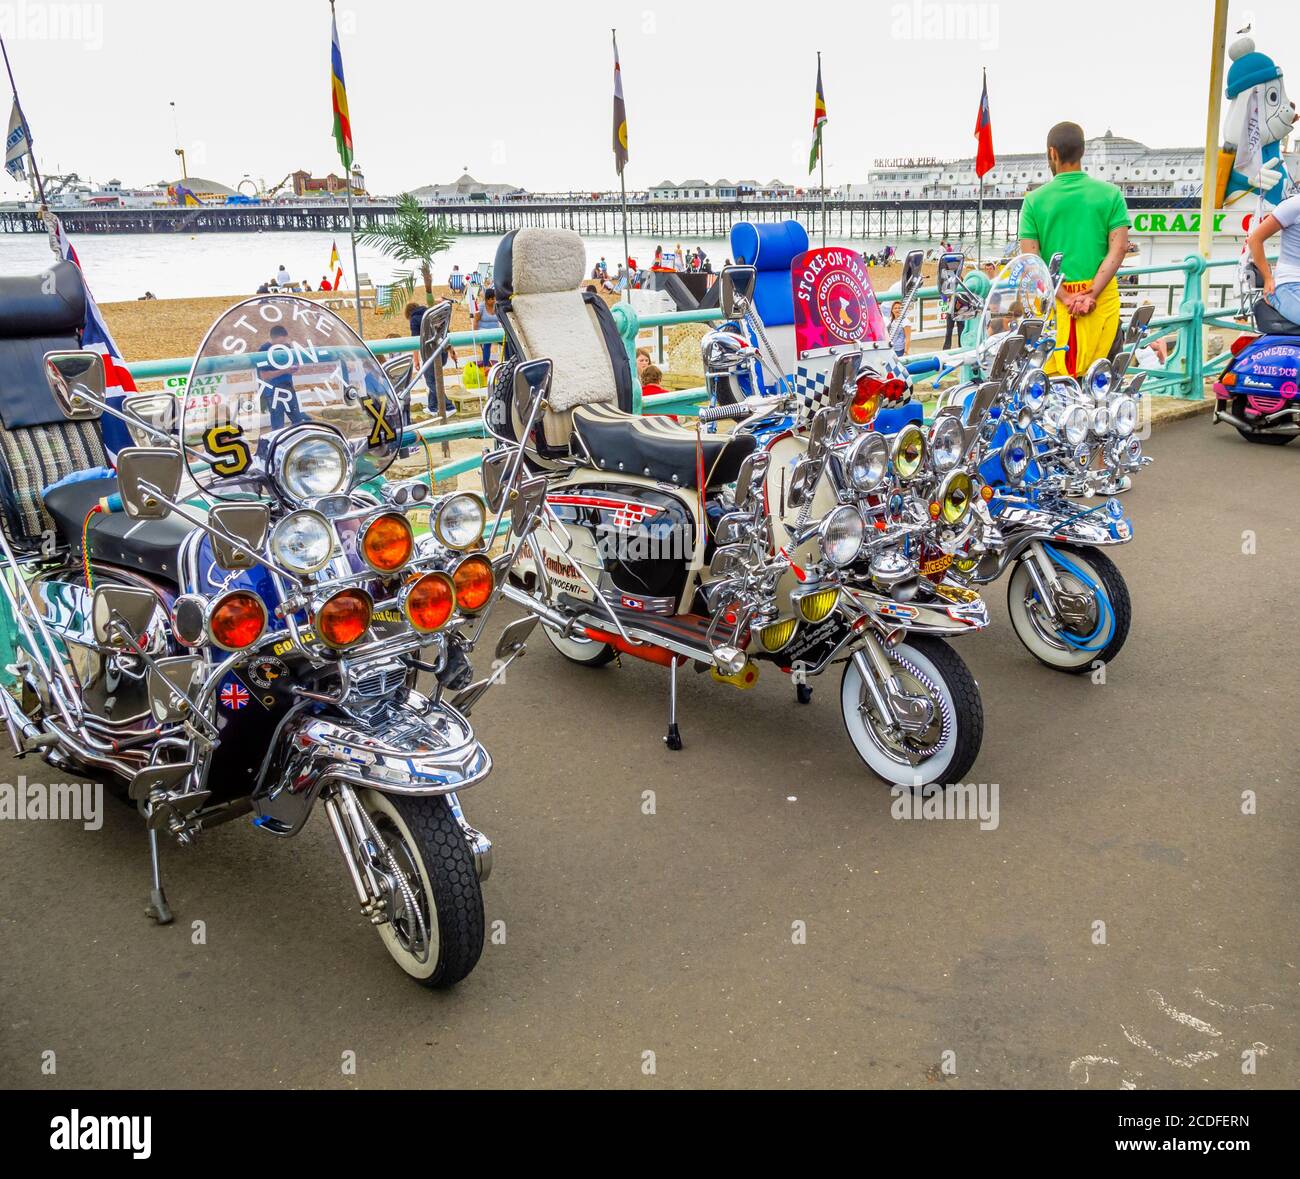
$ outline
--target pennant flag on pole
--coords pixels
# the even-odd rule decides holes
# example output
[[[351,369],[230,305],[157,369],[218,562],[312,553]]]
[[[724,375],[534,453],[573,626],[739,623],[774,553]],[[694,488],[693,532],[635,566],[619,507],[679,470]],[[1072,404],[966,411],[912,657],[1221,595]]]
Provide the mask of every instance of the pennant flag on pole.
[[[813,138],[809,162],[809,174],[813,172],[821,155],[822,145],[822,128],[828,119],[821,74],[820,57],[819,53],[818,62],[815,101],[814,105]]]
[[[333,133],[346,178],[350,181],[350,170],[353,158],[353,145],[343,67],[336,20],[331,4],[332,16],[331,78],[333,116]]]
[[[995,156],[992,138],[991,121],[987,90],[987,79],[985,71],[981,100],[974,133],[977,140],[977,150],[975,164],[975,173],[981,178],[995,167]]]
[[[25,178],[25,169],[24,158],[31,150],[30,135],[15,97],[5,143],[4,168],[12,178],[20,180]]]
[[[614,88],[613,111],[613,146],[617,171],[621,176],[629,158],[628,147],[628,131],[617,42],[615,36],[614,41]]]
[[[343,274],[340,257],[337,250],[336,240],[332,244],[331,254],[327,267],[327,272],[333,272],[334,276],[333,283],[333,289],[339,290]]]

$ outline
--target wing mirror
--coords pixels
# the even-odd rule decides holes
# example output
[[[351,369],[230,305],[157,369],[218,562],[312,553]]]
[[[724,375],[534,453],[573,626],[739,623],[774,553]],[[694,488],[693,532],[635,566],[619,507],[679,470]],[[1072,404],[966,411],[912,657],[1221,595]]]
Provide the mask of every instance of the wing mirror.
[[[123,412],[129,417],[137,420],[127,422],[128,430],[138,445],[144,447],[155,445],[162,439],[174,439],[177,422],[177,398],[169,393],[147,393],[127,396],[122,403]]]
[[[1125,333],[1125,345],[1132,345],[1141,339],[1154,315],[1155,307],[1150,304],[1145,304],[1136,309],[1131,318]]]
[[[1025,349],[1025,338],[1016,331],[1006,333],[1000,345],[987,375],[990,382],[999,382],[1006,378],[1020,361]]]
[[[751,308],[756,281],[756,267],[745,265],[734,265],[723,268],[721,276],[720,305],[724,319],[742,319]]]
[[[244,548],[260,552],[265,543],[269,527],[270,508],[268,503],[229,502],[215,505],[209,510],[209,520],[215,530],[210,532],[216,564],[221,568],[232,571],[252,568],[256,563]],[[233,545],[227,537],[232,537],[243,545],[242,549]]]
[[[511,528],[517,537],[522,538],[529,534],[537,521],[537,517],[544,503],[548,486],[546,476],[538,475],[521,481],[511,509]]]
[[[814,416],[808,433],[807,452],[807,459],[814,463],[822,459],[827,452],[840,424],[840,412],[838,406],[828,406],[818,411]]]
[[[431,357],[443,351],[449,337],[453,306],[451,300],[444,300],[424,311],[420,324],[419,343],[419,358],[422,367]]]
[[[409,387],[415,370],[413,354],[404,354],[393,358],[383,363],[382,367],[385,374],[400,398],[406,400],[409,394]]]
[[[855,350],[837,355],[829,380],[828,389],[830,405],[837,408],[853,398],[855,391],[855,384],[862,355]]]
[[[103,358],[99,353],[86,350],[52,351],[45,354],[44,361],[47,384],[60,410],[67,420],[93,420],[101,417],[105,391],[105,376]]]
[[[900,289],[903,298],[906,299],[916,288],[921,282],[924,257],[924,252],[920,250],[912,250],[907,253],[904,261]]]
[[[553,372],[553,362],[547,358],[539,358],[525,361],[517,365],[514,375],[514,403],[523,420],[527,422],[548,398]],[[538,401],[538,406],[534,407],[534,399]]]
[[[744,505],[749,499],[756,485],[761,489],[761,485],[766,476],[770,459],[767,451],[755,451],[743,459],[735,481],[733,501],[737,506]]]
[[[979,430],[1001,391],[1000,382],[989,380],[980,385],[972,398],[966,414],[967,425],[970,435],[967,439],[967,447]]]
[[[1035,349],[1044,329],[1044,320],[1037,317],[1026,317],[1020,321],[1017,330],[1024,340],[1024,351],[1027,353]]]
[[[502,631],[495,648],[495,657],[499,660],[509,660],[521,651],[539,620],[537,615],[530,613],[509,622]]]
[[[126,447],[117,453],[117,468],[119,492],[126,514],[133,519],[163,519],[172,511],[164,500],[175,501],[179,491],[184,465],[181,453],[175,449],[155,447]],[[157,491],[145,489],[146,484]]]
[[[965,262],[965,258],[963,254],[956,252],[946,253],[940,258],[937,269],[937,287],[942,297],[949,298],[956,293]]]
[[[1053,254],[1048,264],[1048,269],[1054,285],[1059,285],[1063,263],[1063,255],[1060,251]]]

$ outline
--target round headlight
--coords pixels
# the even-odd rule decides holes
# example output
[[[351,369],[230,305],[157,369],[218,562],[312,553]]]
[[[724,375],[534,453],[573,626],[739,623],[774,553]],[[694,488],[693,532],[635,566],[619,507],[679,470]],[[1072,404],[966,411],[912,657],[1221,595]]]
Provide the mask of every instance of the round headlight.
[[[1121,397],[1116,402],[1113,409],[1113,423],[1115,431],[1120,437],[1128,437],[1132,435],[1137,425],[1138,413],[1138,407],[1135,399],[1128,397]]]
[[[1088,413],[1083,407],[1075,405],[1065,410],[1061,418],[1060,433],[1071,446],[1076,446],[1083,442],[1088,432],[1090,422]]]
[[[847,566],[855,560],[861,548],[865,527],[863,518],[855,507],[842,505],[829,513],[821,526],[820,543],[823,557],[831,564],[840,567]]]
[[[333,551],[333,535],[329,522],[318,511],[300,510],[286,516],[273,528],[269,543],[271,553],[279,563],[292,572],[299,574],[315,573],[327,564]]]
[[[1019,388],[1019,393],[1023,405],[1035,414],[1041,411],[1046,400],[1050,387],[1049,379],[1041,368],[1033,368],[1026,373],[1022,379]]]
[[[1008,438],[1002,447],[1001,464],[1008,481],[1018,483],[1024,476],[1032,456],[1030,439],[1023,433],[1015,433]]]
[[[1086,393],[1098,404],[1104,403],[1108,397],[1111,389],[1113,375],[1109,360],[1103,358],[1094,362],[1088,369],[1084,377],[1083,386]]]
[[[953,471],[946,478],[940,488],[939,500],[941,517],[944,523],[954,525],[960,523],[970,512],[973,493],[972,479],[966,471]]]
[[[950,470],[960,462],[964,447],[964,431],[956,416],[946,415],[936,420],[930,432],[929,443],[932,461],[936,470],[942,473]]]
[[[883,481],[887,472],[889,457],[886,441],[881,434],[873,432],[863,436],[855,442],[849,451],[846,461],[847,474],[854,488],[862,493],[874,491]]]
[[[925,437],[923,431],[913,422],[902,428],[897,434],[892,450],[892,459],[895,472],[900,480],[906,481],[915,477],[921,469],[925,454]]]
[[[303,501],[344,491],[349,487],[352,467],[351,457],[342,439],[330,434],[312,433],[291,442],[277,456],[274,473],[285,492],[293,499]]]
[[[469,548],[481,542],[486,519],[486,511],[483,500],[477,495],[469,493],[457,493],[445,499],[432,516],[432,524],[435,535],[447,547],[459,550]]]
[[[1098,437],[1103,437],[1110,431],[1112,419],[1109,407],[1102,405],[1094,409],[1091,416],[1090,427],[1093,434]]]

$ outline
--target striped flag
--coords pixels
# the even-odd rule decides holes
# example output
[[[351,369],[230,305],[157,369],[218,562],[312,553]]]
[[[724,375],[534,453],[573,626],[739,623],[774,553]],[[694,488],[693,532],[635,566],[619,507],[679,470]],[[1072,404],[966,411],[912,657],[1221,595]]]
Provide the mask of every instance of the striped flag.
[[[85,296],[85,318],[81,333],[81,342],[84,349],[100,353],[104,357],[106,400],[119,409],[124,397],[137,391],[133,378],[122,361],[121,355],[86,282],[83,269],[82,277]],[[115,457],[118,450],[134,444],[124,422],[106,413],[100,420],[104,444],[111,457]],[[81,264],[58,216],[48,210],[45,215],[52,244],[60,256],[81,268]]]
[[[813,126],[813,138],[809,163],[809,174],[814,171],[822,152],[822,129],[828,119],[821,74],[820,57],[819,52],[818,61]]]
[[[353,159],[353,145],[343,67],[336,20],[331,2],[332,43],[331,52],[331,80],[333,115],[333,134],[338,152],[346,175],[350,174],[350,170]]]
[[[621,176],[629,158],[628,147],[628,131],[620,65],[615,35],[613,40],[614,54],[613,142],[616,165],[616,170]]]

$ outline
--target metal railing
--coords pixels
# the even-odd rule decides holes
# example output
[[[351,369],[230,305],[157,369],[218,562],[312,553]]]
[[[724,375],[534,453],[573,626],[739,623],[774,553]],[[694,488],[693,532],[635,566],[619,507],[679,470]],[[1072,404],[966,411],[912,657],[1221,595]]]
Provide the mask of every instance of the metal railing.
[[[1209,269],[1237,266],[1236,260],[1207,262],[1198,255],[1190,255],[1179,263],[1120,270],[1120,277],[1182,273],[1182,297],[1174,313],[1152,319],[1147,340],[1175,337],[1166,366],[1156,369],[1130,367],[1130,373],[1146,372],[1145,392],[1193,400],[1204,398],[1204,381],[1220,372],[1231,357],[1228,349],[1208,361],[1203,354],[1204,328],[1211,327],[1249,331],[1254,329],[1222,314],[1208,312],[1202,295],[1203,277]],[[640,315],[630,303],[617,303],[611,309],[632,366],[635,412],[692,414],[707,397],[706,389],[698,387],[643,396],[636,371],[635,352],[641,330],[667,328],[682,324],[711,323],[723,319],[718,308]],[[418,434],[430,444],[487,436],[482,423],[477,417],[460,421],[416,427]],[[187,357],[129,363],[126,367],[138,382],[187,375],[192,363]],[[453,332],[449,337],[452,347],[502,343],[503,330],[497,329]],[[474,455],[442,464],[432,470],[434,483],[444,481],[477,469],[482,456]],[[416,351],[419,339],[407,336],[366,342],[377,357]],[[936,357],[941,361],[966,349],[923,354],[926,360]],[[898,301],[898,294],[881,294],[876,297],[882,305]],[[925,288],[919,293],[922,298],[938,298],[937,288]]]

